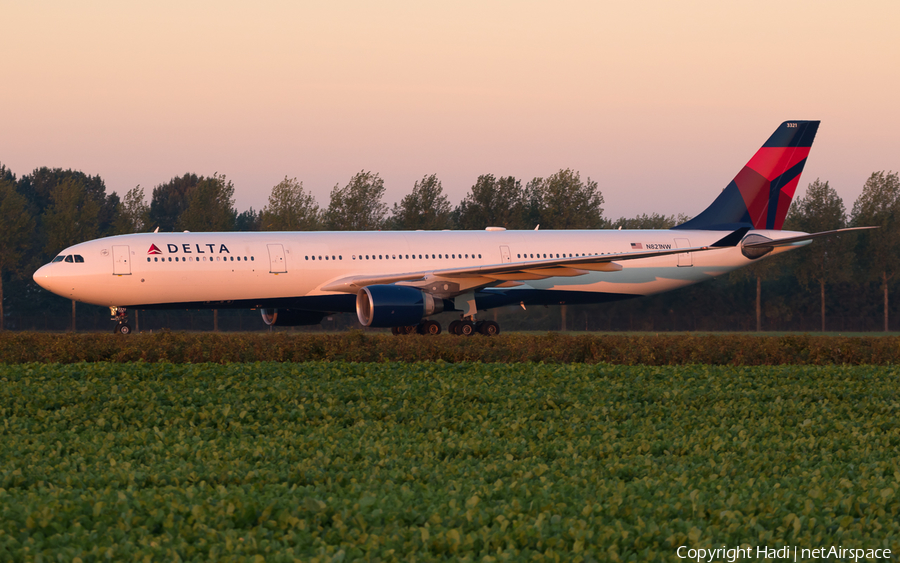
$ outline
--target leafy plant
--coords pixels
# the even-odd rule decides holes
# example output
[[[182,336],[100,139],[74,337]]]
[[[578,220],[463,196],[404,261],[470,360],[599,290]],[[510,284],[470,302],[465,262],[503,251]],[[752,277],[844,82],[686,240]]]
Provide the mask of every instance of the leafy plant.
[[[900,375],[895,368],[779,366],[755,367],[444,363],[439,361],[409,364],[324,362],[211,364],[133,363],[24,364],[0,366],[0,560],[181,560],[266,561],[611,560],[670,561],[677,546],[766,545],[835,545],[900,549],[897,392]]]

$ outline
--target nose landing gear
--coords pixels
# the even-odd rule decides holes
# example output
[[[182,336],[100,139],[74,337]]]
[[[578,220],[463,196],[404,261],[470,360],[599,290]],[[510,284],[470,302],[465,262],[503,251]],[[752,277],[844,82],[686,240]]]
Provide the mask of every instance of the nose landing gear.
[[[113,331],[113,333],[126,335],[130,334],[132,330],[130,325],[128,323],[128,317],[126,308],[122,307],[110,306],[111,320],[116,321],[117,323]]]

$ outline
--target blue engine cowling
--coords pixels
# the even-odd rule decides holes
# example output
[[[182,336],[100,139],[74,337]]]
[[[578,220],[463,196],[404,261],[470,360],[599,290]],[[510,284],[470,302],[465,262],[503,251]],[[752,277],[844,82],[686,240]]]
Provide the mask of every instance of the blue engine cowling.
[[[365,327],[384,327],[407,326],[417,324],[425,316],[443,312],[443,300],[411,287],[391,285],[375,285],[365,287],[357,293],[356,308],[359,321]]]
[[[274,326],[302,326],[319,324],[326,313],[321,312],[286,309],[264,308],[260,310],[262,318],[267,325]]]

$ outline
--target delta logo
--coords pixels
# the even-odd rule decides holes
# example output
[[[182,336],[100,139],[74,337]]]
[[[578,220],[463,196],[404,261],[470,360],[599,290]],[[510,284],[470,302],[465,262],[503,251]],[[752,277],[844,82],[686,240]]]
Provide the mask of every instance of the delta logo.
[[[212,253],[225,253],[230,254],[230,251],[225,244],[219,244],[218,250],[215,249],[216,244],[209,243],[203,244],[195,244],[193,250],[190,244],[182,244],[180,247],[176,244],[167,244],[167,251],[173,254],[181,252],[186,254],[195,253],[199,254]],[[147,252],[148,255],[160,255],[164,252],[156,245],[152,243]],[[205,247],[209,250],[205,250],[201,247]]]

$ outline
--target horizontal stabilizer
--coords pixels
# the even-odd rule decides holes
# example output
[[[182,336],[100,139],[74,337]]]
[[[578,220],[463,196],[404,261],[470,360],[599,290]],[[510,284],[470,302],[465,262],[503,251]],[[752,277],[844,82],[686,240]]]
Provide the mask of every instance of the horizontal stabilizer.
[[[864,227],[856,227],[833,230],[774,240],[769,240],[744,244],[743,248],[767,248],[785,246],[791,245],[798,242],[856,231],[868,230],[880,228],[877,226],[866,226]]]

